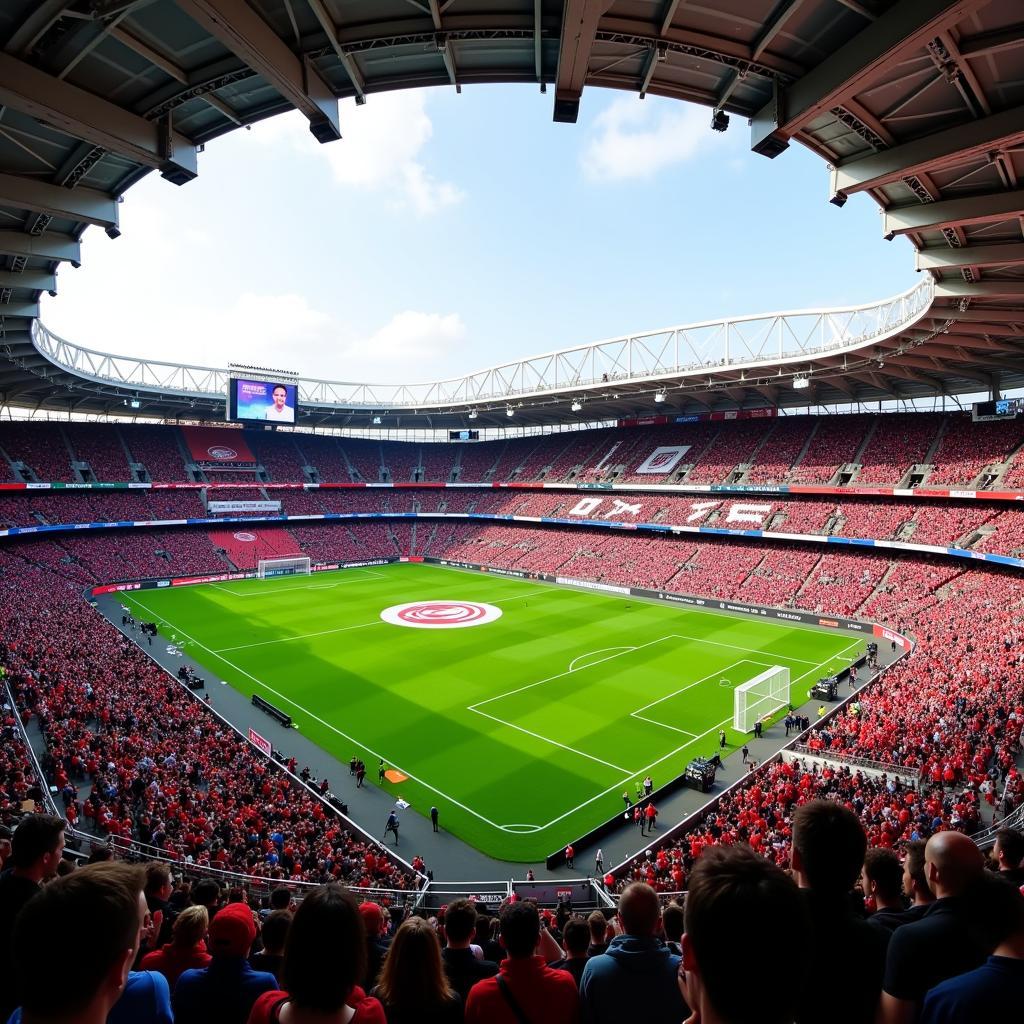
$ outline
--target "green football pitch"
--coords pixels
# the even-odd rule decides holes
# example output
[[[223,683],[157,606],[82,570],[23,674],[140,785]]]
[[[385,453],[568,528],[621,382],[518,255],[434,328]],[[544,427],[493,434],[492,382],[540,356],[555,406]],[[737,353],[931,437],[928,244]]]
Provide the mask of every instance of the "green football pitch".
[[[650,774],[656,787],[681,773],[690,758],[717,750],[719,729],[726,728],[729,750],[741,745],[745,736],[731,728],[734,687],[776,664],[790,668],[794,704],[803,703],[813,682],[859,655],[866,641],[829,632],[432,565],[400,564],[119,595],[181,643],[188,655],[247,696],[256,692],[292,715],[302,733],[346,765],[353,755],[364,758],[373,784],[379,758],[409,778],[386,786],[423,815],[436,804],[443,827],[494,858],[536,862],[623,809],[622,793]],[[487,604],[492,609],[472,628],[411,628],[382,620],[383,610],[416,601]],[[440,608],[442,622],[465,610]],[[407,618],[438,621],[414,610]]]

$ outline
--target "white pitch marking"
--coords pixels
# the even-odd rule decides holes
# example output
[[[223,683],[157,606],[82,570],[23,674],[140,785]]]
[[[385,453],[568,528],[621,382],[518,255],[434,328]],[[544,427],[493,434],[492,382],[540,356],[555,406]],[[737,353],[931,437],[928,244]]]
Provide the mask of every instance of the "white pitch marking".
[[[515,724],[481,711],[475,706],[467,709],[506,727],[516,730],[537,739],[560,748],[564,750],[613,769],[619,772],[628,772],[628,770],[618,765],[613,764],[602,759],[578,750],[572,747]]]
[[[600,654],[612,651],[619,651],[623,652],[636,650],[636,646],[621,646],[619,647],[610,647],[589,652],[579,656],[569,663],[569,672],[573,672],[576,663],[593,655]]]
[[[214,651],[211,653],[220,654],[242,649],[246,649],[288,642],[359,629],[381,624],[382,620],[378,619],[371,622],[305,634],[235,646]]]

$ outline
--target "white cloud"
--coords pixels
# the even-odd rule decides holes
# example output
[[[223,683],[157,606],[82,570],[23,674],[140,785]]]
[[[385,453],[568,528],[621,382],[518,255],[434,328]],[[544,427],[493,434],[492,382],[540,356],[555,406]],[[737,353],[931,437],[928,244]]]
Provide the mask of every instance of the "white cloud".
[[[595,118],[596,133],[587,144],[581,156],[581,163],[585,176],[590,180],[602,183],[651,178],[667,167],[685,162],[712,149],[728,145],[727,134],[713,132],[709,127],[710,113],[708,109],[674,101],[623,97],[615,100]]]
[[[350,369],[349,380],[355,370],[358,379],[374,381],[409,382],[438,379],[456,373],[463,373],[469,368],[465,361],[463,345],[467,328],[458,313],[443,314],[406,310],[397,313],[387,322],[366,338],[354,340],[345,347],[345,354]]]
[[[336,183],[345,188],[370,190],[389,193],[398,206],[409,206],[418,216],[426,216],[459,203],[465,195],[454,183],[439,180],[429,172],[422,161],[423,151],[433,134],[433,124],[426,110],[424,91],[397,91],[371,96],[363,107],[346,105],[342,113],[342,140],[324,145],[317,144],[308,131],[305,120],[297,113],[280,116],[256,126],[253,136],[262,141],[275,144],[286,142],[305,154],[316,153],[327,159]]]

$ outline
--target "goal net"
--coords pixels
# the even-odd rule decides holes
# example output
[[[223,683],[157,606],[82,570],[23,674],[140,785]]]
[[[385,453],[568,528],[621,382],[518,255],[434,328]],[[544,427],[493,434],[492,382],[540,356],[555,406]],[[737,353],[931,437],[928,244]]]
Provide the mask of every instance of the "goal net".
[[[734,694],[734,715],[733,726],[737,731],[751,732],[757,719],[766,719],[790,703],[790,671],[786,667],[774,666],[735,688]]]
[[[307,557],[293,557],[289,558],[259,559],[257,569],[258,577],[262,579],[301,574],[309,575],[311,571],[311,559]]]

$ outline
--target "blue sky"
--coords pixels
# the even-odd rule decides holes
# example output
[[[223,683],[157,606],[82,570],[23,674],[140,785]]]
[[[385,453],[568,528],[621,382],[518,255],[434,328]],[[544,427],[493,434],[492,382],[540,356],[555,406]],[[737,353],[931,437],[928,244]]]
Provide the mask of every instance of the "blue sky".
[[[577,126],[552,123],[550,96],[520,85],[370,95],[366,106],[342,105],[342,141],[318,146],[297,114],[284,116],[214,141],[200,157],[199,179],[178,189],[152,174],[127,194],[122,211],[122,237],[113,242],[95,228],[86,233],[81,270],[61,270],[58,298],[44,304],[43,322],[67,339],[101,350],[215,366],[234,360],[297,370],[306,376],[389,382],[435,379],[524,356],[628,333],[732,315],[864,302],[898,293],[917,281],[907,241],[883,242],[876,205],[857,195],[841,210],[827,204],[828,173],[822,161],[796,144],[773,162],[749,152],[749,128],[735,115],[727,134],[710,131],[708,110],[672,101],[587,89]]]

